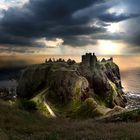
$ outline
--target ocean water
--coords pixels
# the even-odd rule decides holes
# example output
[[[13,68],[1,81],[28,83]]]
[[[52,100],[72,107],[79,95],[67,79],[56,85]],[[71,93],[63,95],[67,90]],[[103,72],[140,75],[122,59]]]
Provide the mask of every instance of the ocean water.
[[[114,62],[117,63],[120,69],[122,85],[123,87],[123,91],[126,93],[125,96],[127,99],[127,103],[126,108],[129,109],[133,109],[140,108],[140,56],[115,56],[114,58]]]
[[[118,65],[120,69],[121,77],[122,84],[124,88],[124,91],[128,92],[132,91],[130,92],[136,92],[140,93],[140,56],[116,56],[118,57],[114,57],[114,62]]]
[[[136,69],[126,70],[128,71],[123,71],[121,72],[122,82],[124,88],[124,92],[126,93],[125,97],[126,96],[128,102],[127,103],[126,109],[127,108],[129,109],[140,108],[140,68],[134,68]]]
[[[137,56],[98,56],[98,59],[101,60],[102,58],[106,58],[107,59],[111,57],[113,57],[115,63],[119,66],[120,70],[122,83],[123,89],[126,94],[126,97],[128,101],[126,109],[127,108],[140,108],[140,55],[135,55]],[[22,55],[24,56],[0,56],[0,88],[12,85],[13,87],[13,79],[15,79],[20,75],[16,75],[18,74],[20,70],[29,65],[34,64],[44,63],[45,61],[45,59],[53,58],[57,59],[61,57],[62,58],[66,60],[69,58],[76,60],[78,62],[82,61],[80,56],[47,56],[43,55],[33,56],[34,55],[30,56]]]

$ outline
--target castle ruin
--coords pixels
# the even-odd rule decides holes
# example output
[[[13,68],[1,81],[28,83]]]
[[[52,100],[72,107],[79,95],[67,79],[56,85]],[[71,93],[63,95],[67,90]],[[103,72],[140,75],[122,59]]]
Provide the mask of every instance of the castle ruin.
[[[84,55],[82,55],[82,64],[83,64],[90,67],[93,66],[95,66],[97,62],[97,56],[96,58],[95,53],[91,54],[93,53],[87,53]]]

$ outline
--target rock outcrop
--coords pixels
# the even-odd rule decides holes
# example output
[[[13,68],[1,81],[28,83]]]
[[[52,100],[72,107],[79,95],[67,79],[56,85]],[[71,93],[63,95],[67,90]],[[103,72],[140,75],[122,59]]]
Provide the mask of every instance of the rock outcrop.
[[[99,62],[94,54],[90,53],[82,56],[82,63],[68,63],[64,61],[62,62],[57,61],[53,62],[54,61],[49,61],[43,64],[31,66],[23,70],[18,86],[17,91],[19,98],[25,98],[30,99],[34,97],[43,89],[48,89],[45,96],[46,100],[48,100],[52,103],[60,104],[63,105],[67,105],[75,101],[81,104],[85,103],[85,100],[89,98],[94,100],[94,104],[97,104],[108,108],[112,108],[118,106],[125,107],[125,103],[126,101],[123,95],[120,76],[119,67],[114,63],[112,58],[108,60],[104,60]],[[81,106],[78,104],[78,109]],[[98,109],[99,114],[102,114]],[[96,114],[94,109],[93,113],[94,112]]]

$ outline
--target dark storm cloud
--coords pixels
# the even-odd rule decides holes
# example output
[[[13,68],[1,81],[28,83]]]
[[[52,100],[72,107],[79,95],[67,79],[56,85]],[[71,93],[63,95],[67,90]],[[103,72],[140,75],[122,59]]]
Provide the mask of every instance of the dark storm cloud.
[[[119,15],[116,13],[105,13],[101,15],[100,14],[99,19],[106,22],[118,22],[128,19],[134,18],[140,16],[140,14],[119,14]]]
[[[92,35],[91,37],[92,39],[96,39],[97,41],[97,39],[106,40],[121,40],[124,36],[125,35],[122,31],[122,33],[112,33],[114,34],[110,33],[108,33],[104,32],[106,33]]]
[[[8,44],[17,46],[21,45],[19,46],[26,46],[34,44],[33,43],[33,42],[32,38],[28,39],[24,37],[20,36],[16,36],[11,34],[6,33],[8,32],[2,31],[4,32],[0,31],[0,36],[1,34],[0,40],[0,44],[4,44],[8,45]]]
[[[140,51],[140,24],[139,26],[140,21],[140,17],[136,17],[138,18],[132,19],[130,20],[125,22],[123,27],[125,31],[124,35],[121,37],[129,46],[133,48],[136,47],[134,48],[139,48]]]
[[[113,40],[121,38],[121,35],[111,35],[106,32],[106,28],[110,22],[118,22],[133,18],[139,16],[138,11],[131,11],[125,14],[121,14],[113,13],[111,14],[106,11],[115,5],[119,2],[122,2],[119,0],[116,2],[116,0],[31,0],[21,8],[10,8],[6,11],[3,12],[4,17],[0,19],[0,44],[12,45],[21,46],[35,46],[39,45],[35,43],[37,39],[42,38],[50,39],[57,38],[61,38],[64,40],[64,44],[68,45],[77,46],[83,46],[89,44],[95,44],[97,39],[109,39]],[[127,0],[131,3],[133,1]],[[124,0],[126,3],[128,1]]]
[[[97,43],[97,40],[92,38],[89,36],[75,36],[77,37],[73,36],[68,36],[70,37],[65,37],[65,40],[64,45],[78,46],[85,46],[91,44],[93,45]]]
[[[133,48],[134,46],[136,50],[134,51],[136,52],[140,52],[140,23],[139,25],[140,21],[140,17],[139,17],[134,20],[130,20],[126,25],[127,31],[128,29],[127,34],[128,32],[128,37],[126,37],[126,42],[129,43]],[[128,0],[128,10],[130,11],[134,11],[140,14],[140,7],[139,9],[140,4],[140,0],[136,0],[134,1],[132,0]]]
[[[64,37],[64,39],[66,35],[66,37],[69,36],[86,35],[89,35],[94,33],[94,34],[96,33],[103,32],[107,29],[98,27],[92,27],[84,25],[73,25],[75,26],[71,25],[73,26],[65,26],[57,27],[53,29],[50,31],[50,36],[52,32],[52,36],[56,35],[55,34],[61,37]]]
[[[1,38],[0,39],[0,43],[5,44],[26,45],[31,45],[35,39],[42,37],[49,37],[47,38],[61,37],[65,38],[65,36],[72,36],[89,34],[103,31],[105,29],[95,27],[91,27],[87,26],[88,21],[86,20],[88,19],[73,19],[72,16],[73,13],[79,10],[87,7],[100,1],[98,0],[70,0],[72,1],[66,0],[38,0],[29,0],[31,1],[22,8],[11,8],[4,12],[4,16],[1,20],[0,23],[0,27],[1,31],[0,34]]]
[[[20,54],[27,53],[34,53],[36,52],[26,47],[24,47],[24,49],[20,47],[16,47],[12,46],[8,47],[10,46],[6,46],[4,47],[0,47],[0,52],[7,53],[22,53]]]
[[[133,35],[135,36],[131,36],[131,40],[128,40],[126,41],[136,46],[139,46],[140,48],[140,33],[137,34]]]

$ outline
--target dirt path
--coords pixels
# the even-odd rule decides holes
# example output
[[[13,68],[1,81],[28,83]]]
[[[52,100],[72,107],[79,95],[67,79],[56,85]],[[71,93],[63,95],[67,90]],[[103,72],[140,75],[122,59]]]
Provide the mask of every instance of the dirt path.
[[[44,102],[43,103],[47,109],[51,116],[52,117],[54,118],[57,117],[53,111],[50,106],[47,102],[45,98],[45,95],[48,89],[44,89],[46,90],[41,91],[37,96],[32,99],[34,101],[38,103],[39,102],[40,103]]]
[[[48,104],[44,101],[44,103],[49,112],[52,117],[56,118],[56,115],[55,114]]]

